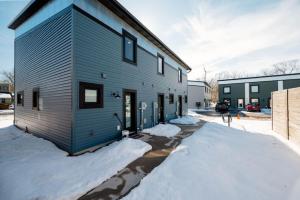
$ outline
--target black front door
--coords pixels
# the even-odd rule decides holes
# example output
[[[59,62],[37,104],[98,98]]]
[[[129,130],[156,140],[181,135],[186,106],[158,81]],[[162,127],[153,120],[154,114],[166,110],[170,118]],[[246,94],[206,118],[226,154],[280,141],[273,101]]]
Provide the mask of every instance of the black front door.
[[[158,122],[164,122],[164,95],[162,94],[158,94]]]
[[[125,130],[129,130],[131,132],[136,132],[137,128],[136,123],[137,125],[137,121],[136,115],[137,117],[136,98],[136,91],[132,90],[124,90],[123,94],[124,120],[124,128]]]
[[[182,116],[182,97],[180,94],[178,97],[178,105],[179,103],[178,108],[178,115],[181,116]]]

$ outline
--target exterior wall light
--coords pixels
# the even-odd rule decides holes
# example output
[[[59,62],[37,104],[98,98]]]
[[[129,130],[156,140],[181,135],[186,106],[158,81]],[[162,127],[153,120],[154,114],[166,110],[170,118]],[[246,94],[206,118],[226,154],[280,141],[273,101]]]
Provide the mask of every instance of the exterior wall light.
[[[119,94],[119,92],[112,92],[111,95],[112,96],[116,99],[120,99],[121,97]]]

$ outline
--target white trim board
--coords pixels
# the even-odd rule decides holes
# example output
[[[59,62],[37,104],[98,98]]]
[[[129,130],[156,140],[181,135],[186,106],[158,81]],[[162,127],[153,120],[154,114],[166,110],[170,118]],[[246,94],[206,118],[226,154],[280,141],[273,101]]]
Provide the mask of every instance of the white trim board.
[[[188,86],[198,86],[205,87],[206,85],[202,82],[189,82],[188,80]]]
[[[241,83],[259,82],[272,81],[280,81],[287,80],[300,79],[300,74],[292,74],[288,75],[276,76],[269,77],[265,77],[247,78],[231,80],[222,80],[218,81],[218,84],[224,84]]]

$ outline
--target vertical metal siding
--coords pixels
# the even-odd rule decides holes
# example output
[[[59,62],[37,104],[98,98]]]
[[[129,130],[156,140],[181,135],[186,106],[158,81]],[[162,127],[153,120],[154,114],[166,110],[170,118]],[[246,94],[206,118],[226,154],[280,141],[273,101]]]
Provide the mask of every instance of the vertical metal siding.
[[[71,48],[72,44],[71,35],[71,8],[54,16],[32,30],[19,37],[15,41],[15,74],[16,92],[24,90],[24,107],[15,105],[15,125],[23,129],[28,128],[30,132],[36,135],[50,140],[66,151],[71,152],[71,86],[72,82],[71,77]],[[41,102],[40,111],[32,110],[32,88],[39,87]]]
[[[121,97],[123,89],[131,89],[137,91],[137,105],[139,106],[141,101],[145,101],[148,106],[144,116],[147,120],[145,127],[150,127],[152,123],[152,102],[157,100],[158,93],[165,93],[165,113],[168,114],[167,119],[171,118],[175,116],[176,106],[173,104],[169,105],[169,101],[166,96],[169,96],[169,87],[174,95],[176,102],[178,94],[184,96],[187,92],[187,77],[183,75],[183,83],[178,83],[177,76],[177,71],[166,63],[165,66],[165,76],[161,76],[157,74],[157,58],[151,54],[140,48],[137,49],[137,65],[132,65],[122,61],[122,39],[120,35],[116,34],[94,21],[73,9],[74,15],[74,65],[75,83],[73,87],[74,123],[74,130],[75,151],[79,151],[89,147],[109,141],[121,135],[117,130],[118,121],[112,114],[117,113],[123,121],[123,99],[116,99],[111,96],[111,92],[119,92]],[[80,81],[95,83],[99,83],[104,85],[104,108],[90,109],[78,109],[78,86]],[[137,119],[137,125],[140,126],[140,114],[138,110]],[[183,109],[187,112],[187,104],[183,102]],[[101,72],[107,75],[106,79],[101,78]]]

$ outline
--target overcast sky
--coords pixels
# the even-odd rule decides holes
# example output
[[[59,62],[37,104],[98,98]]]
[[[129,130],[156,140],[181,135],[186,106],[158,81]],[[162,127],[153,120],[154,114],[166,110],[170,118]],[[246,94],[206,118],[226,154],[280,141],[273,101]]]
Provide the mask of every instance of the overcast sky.
[[[300,0],[245,0],[241,1],[231,0],[136,0],[119,0],[124,6],[173,50],[188,64],[192,67],[192,71],[189,75],[190,79],[203,78],[203,65],[209,71],[209,75],[222,71],[235,71],[240,72],[255,73],[276,63],[282,61],[300,58]],[[13,65],[13,31],[9,31],[6,27],[9,22],[28,1],[20,1],[16,2],[8,1],[0,1],[0,69],[12,69]]]

